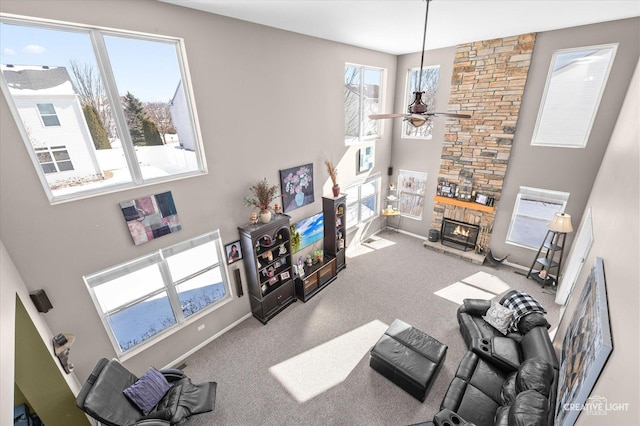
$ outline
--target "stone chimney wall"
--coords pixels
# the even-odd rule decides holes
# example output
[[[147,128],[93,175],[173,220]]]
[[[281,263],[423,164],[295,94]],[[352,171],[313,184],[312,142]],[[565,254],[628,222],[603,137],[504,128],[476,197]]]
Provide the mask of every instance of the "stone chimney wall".
[[[455,56],[449,104],[449,112],[469,113],[473,116],[469,119],[451,120],[446,127],[440,166],[439,177],[456,184],[460,183],[460,170],[473,172],[473,191],[495,198],[495,206],[499,202],[515,132],[523,93],[535,40],[535,33],[516,36],[459,45]],[[440,229],[443,217],[479,225],[485,228],[484,232],[490,235],[496,211],[481,211],[473,208],[476,203],[467,203],[463,206],[435,201],[431,228]],[[488,245],[488,237],[484,240]]]

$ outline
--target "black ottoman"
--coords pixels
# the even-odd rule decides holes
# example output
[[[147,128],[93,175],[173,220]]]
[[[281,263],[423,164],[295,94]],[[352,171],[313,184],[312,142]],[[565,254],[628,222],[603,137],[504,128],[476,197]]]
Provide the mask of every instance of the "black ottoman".
[[[423,402],[444,362],[446,356],[447,346],[430,336],[396,318],[370,352],[370,366],[417,399]]]

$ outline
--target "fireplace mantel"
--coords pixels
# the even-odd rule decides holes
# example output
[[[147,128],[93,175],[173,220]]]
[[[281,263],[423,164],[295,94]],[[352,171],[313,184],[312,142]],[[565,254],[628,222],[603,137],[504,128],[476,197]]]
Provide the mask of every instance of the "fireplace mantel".
[[[439,203],[451,205],[455,206],[489,213],[493,213],[495,209],[493,207],[480,204],[479,203],[462,201],[457,199],[439,196],[435,196],[433,200]]]

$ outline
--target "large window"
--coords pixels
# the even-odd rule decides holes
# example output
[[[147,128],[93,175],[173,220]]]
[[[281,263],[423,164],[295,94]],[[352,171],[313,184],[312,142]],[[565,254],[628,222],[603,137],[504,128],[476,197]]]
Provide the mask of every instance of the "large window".
[[[420,90],[424,92],[422,100],[427,106],[427,112],[435,112],[436,93],[438,88],[440,66],[430,66],[422,69],[422,80],[420,86]],[[413,138],[432,139],[433,121],[429,119],[424,125],[417,128],[408,124],[409,123],[403,120],[403,125],[402,138]],[[414,101],[415,97],[414,92],[418,92],[418,80],[420,76],[420,67],[408,70],[407,78],[406,101],[406,105],[410,105]]]
[[[180,40],[175,38],[77,26],[3,18],[0,22],[0,84],[49,199],[53,203],[161,181],[202,174],[205,170],[203,156],[188,79],[185,73],[183,50]],[[65,157],[62,168],[54,152]],[[52,157],[52,161],[43,161],[43,152]]]
[[[364,180],[347,186],[346,192],[347,196],[347,228],[351,228],[363,223],[377,215],[380,189],[380,174],[375,174]]]
[[[171,330],[178,329],[198,313],[207,311],[231,299],[231,292],[223,263],[224,258],[218,231],[215,231],[134,260],[85,277],[85,281],[109,336],[118,355],[127,354],[154,341]]]
[[[345,143],[349,144],[380,138],[380,120],[372,120],[367,117],[371,114],[380,114],[383,73],[382,69],[350,64],[346,64],[344,74],[344,108],[345,130]]]
[[[519,193],[516,200],[506,241],[505,242],[537,250],[541,245],[548,229],[547,225],[556,213],[563,212],[569,197],[569,193],[528,187],[520,187]]]
[[[540,108],[535,126],[531,144],[535,146],[545,146],[579,148],[586,147],[590,134],[608,78],[617,49],[617,44],[612,44],[559,50],[554,53],[548,75]]]

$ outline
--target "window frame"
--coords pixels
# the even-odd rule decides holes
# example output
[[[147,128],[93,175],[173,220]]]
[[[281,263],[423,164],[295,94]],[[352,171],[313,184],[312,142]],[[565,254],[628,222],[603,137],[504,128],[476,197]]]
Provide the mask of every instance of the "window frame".
[[[433,139],[433,120],[428,120],[426,124],[418,128],[411,126],[407,121],[403,120],[401,132],[401,139],[408,139],[429,140]],[[417,74],[415,79],[417,84],[421,67],[419,67],[408,68],[406,75],[405,92],[406,106],[410,105],[414,99],[413,92],[417,91],[417,86],[411,88],[412,75],[413,73]],[[437,82],[432,100],[432,108],[428,108],[428,112],[435,112],[436,108],[437,93],[439,85],[440,70],[442,66],[438,65],[422,66],[422,70],[437,69],[438,73]],[[413,132],[417,133],[426,127],[428,134],[424,136],[416,134],[406,134],[409,132]],[[423,97],[423,102],[429,106],[429,99]],[[421,87],[422,91],[426,91],[424,87]]]
[[[351,68],[359,69],[360,73],[358,105],[358,134],[357,138],[347,138],[346,131],[346,116],[343,111],[344,118],[345,130],[344,138],[346,147],[347,146],[369,141],[373,141],[382,137],[383,129],[381,120],[376,120],[375,126],[376,130],[376,134],[368,136],[363,134],[366,121],[375,121],[370,119],[365,114],[364,102],[365,104],[364,75],[365,71],[375,71],[380,73],[380,85],[378,91],[378,105],[382,106],[384,103],[383,95],[386,77],[386,70],[382,68],[351,63],[344,63],[344,70]],[[344,74],[343,72],[343,86],[344,84]]]
[[[350,189],[357,188],[358,196],[357,201],[350,201],[348,195],[346,200],[347,218],[349,217],[348,213],[351,206],[356,205],[358,206],[357,220],[353,224],[347,219],[346,229],[349,230],[353,228],[369,222],[379,217],[379,211],[381,191],[381,173],[376,173],[366,178],[349,183],[346,188],[347,195]],[[362,205],[364,200],[372,198],[373,196],[375,205],[373,210],[374,212],[372,216],[362,219]],[[375,185],[375,191],[373,195],[369,195],[363,198],[362,193],[362,187],[373,182]]]
[[[183,38],[149,33],[89,25],[71,22],[37,18],[8,16],[0,13],[0,23],[11,25],[86,34],[92,46],[99,75],[105,88],[106,96],[111,108],[118,136],[120,138],[128,172],[132,180],[97,188],[82,189],[68,193],[54,195],[51,187],[36,155],[33,143],[28,134],[17,106],[4,77],[0,75],[0,88],[4,95],[15,122],[46,194],[51,205],[162,183],[203,175],[208,173],[203,142],[186,55],[186,47]],[[143,177],[135,147],[131,139],[114,74],[111,68],[104,37],[109,36],[173,44],[175,51],[175,58],[180,74],[190,126],[189,132],[195,141],[194,149],[196,165],[194,169],[180,172],[165,176]],[[38,114],[42,122],[40,110]]]
[[[36,101],[36,107],[38,111],[43,126],[48,127],[60,127],[61,125],[55,106],[52,102],[47,102],[37,103]],[[43,113],[39,106],[50,105],[53,110],[53,113]],[[45,117],[55,117],[57,124],[47,124]]]
[[[155,344],[232,301],[235,295],[229,279],[224,250],[218,229],[204,234],[105,269],[82,277],[84,282],[111,343],[119,359],[125,360],[147,349]],[[118,338],[109,323],[109,317],[114,314],[165,292],[175,318],[176,322],[137,344],[122,351]],[[107,310],[103,309],[100,298],[96,293],[96,288],[109,283],[116,279],[135,273],[150,266],[157,266],[162,280],[162,285],[132,300]],[[224,296],[200,310],[186,317],[184,316],[179,293],[177,287],[182,283],[197,275],[218,268],[225,291]],[[206,267],[178,279],[172,279],[168,258],[208,243],[214,243],[217,255],[217,261]]]
[[[512,240],[512,235],[517,218],[521,216],[528,216],[523,214],[518,214],[519,205],[522,199],[526,199],[539,202],[546,202],[561,205],[559,212],[564,212],[570,195],[568,192],[521,186],[520,186],[514,205],[508,229],[504,243],[532,250],[538,250],[546,234],[540,236],[538,243],[533,246],[529,246],[520,242]],[[534,217],[534,219],[542,220],[547,218]],[[548,218],[549,221],[553,218]]]
[[[585,149],[587,145],[610,74],[617,51],[618,43],[595,45],[555,50],[551,59],[543,93],[530,143],[531,146],[543,147]],[[599,51],[608,50],[609,60],[599,79],[599,87],[595,98],[591,99],[591,103],[581,104],[580,108],[584,110],[583,115],[587,112],[589,113],[588,123],[584,123],[580,128],[582,136],[581,140],[576,139],[578,135],[572,135],[574,142],[566,142],[570,139],[566,132],[567,120],[562,120],[562,137],[560,141],[556,140],[548,142],[542,141],[539,135],[549,129],[550,125],[545,125],[547,108],[551,111],[566,111],[570,105],[564,104],[554,104],[550,102],[552,89],[558,98],[573,99],[572,97],[562,96],[557,93],[562,88],[572,86],[563,83],[559,78],[553,86],[556,64],[561,70],[565,65],[558,64],[560,55],[570,55],[580,52]],[[589,60],[577,64],[576,67],[581,67],[581,72],[586,72],[585,66],[589,67]],[[588,92],[584,87],[588,84],[583,82],[580,87],[581,94]],[[590,75],[585,81],[592,81],[594,76]],[[578,59],[583,60],[592,54],[588,54]],[[575,64],[578,60],[573,60],[569,64]]]

